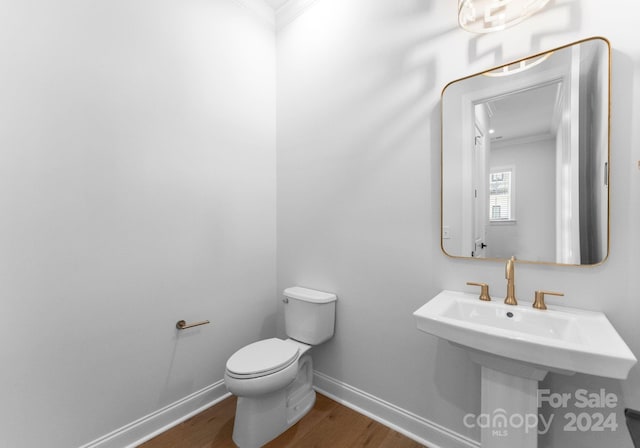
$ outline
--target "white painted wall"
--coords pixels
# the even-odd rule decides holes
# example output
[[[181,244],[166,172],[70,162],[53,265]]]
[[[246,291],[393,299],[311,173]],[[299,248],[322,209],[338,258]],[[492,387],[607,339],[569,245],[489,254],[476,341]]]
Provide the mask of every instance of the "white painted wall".
[[[479,412],[479,371],[462,351],[416,330],[411,313],[441,289],[472,290],[465,281],[488,281],[496,298],[505,294],[504,266],[499,263],[449,259],[439,251],[439,199],[440,91],[447,82],[526,55],[595,35],[608,36],[614,47],[612,113],[611,254],[605,265],[589,268],[516,265],[517,295],[530,301],[536,288],[564,291],[564,298],[550,298],[548,302],[604,311],[636,354],[640,354],[640,337],[636,324],[640,306],[635,278],[640,264],[640,237],[636,231],[640,216],[640,174],[635,165],[640,156],[640,129],[634,125],[640,117],[640,43],[634,37],[635,17],[627,12],[628,1],[558,0],[538,15],[512,29],[489,36],[474,36],[457,28],[456,2],[361,0],[344,1],[318,0],[307,12],[278,32],[278,289],[295,283],[338,293],[336,338],[314,350],[315,369],[464,435],[479,439],[479,433],[462,425],[466,412]],[[562,392],[582,387],[594,392],[603,387],[619,396],[622,402],[617,408],[619,428],[615,433],[564,433],[561,414],[541,446],[557,448],[631,447],[621,412],[625,405],[640,409],[640,369],[635,367],[627,381],[612,381],[581,375],[566,377],[551,374],[542,386]]]
[[[273,27],[232,0],[119,0],[92,2],[77,0],[3,2],[0,18],[0,311],[3,323],[0,327],[0,386],[0,446],[16,448],[48,447],[61,448],[77,447],[222,379],[226,359],[241,345],[275,333],[275,57]],[[177,334],[175,322],[210,319],[209,325]]]

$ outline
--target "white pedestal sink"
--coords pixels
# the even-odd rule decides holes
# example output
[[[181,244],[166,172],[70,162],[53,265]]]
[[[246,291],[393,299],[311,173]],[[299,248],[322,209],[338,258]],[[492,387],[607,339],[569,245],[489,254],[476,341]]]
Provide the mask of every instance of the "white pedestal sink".
[[[500,299],[490,302],[480,301],[477,295],[444,290],[414,313],[419,329],[466,349],[473,361],[481,365],[482,416],[489,416],[500,424],[482,425],[482,448],[537,448],[538,384],[549,371],[570,375],[577,372],[625,380],[630,369],[638,361],[603,313],[587,311],[566,307],[550,306],[544,311],[533,309],[531,303],[523,302],[517,306],[504,305]]]

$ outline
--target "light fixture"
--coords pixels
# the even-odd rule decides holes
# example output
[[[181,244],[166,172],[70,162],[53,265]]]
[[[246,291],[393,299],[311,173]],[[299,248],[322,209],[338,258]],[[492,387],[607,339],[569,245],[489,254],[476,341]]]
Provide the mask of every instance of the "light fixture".
[[[476,33],[486,33],[503,30],[520,22],[542,9],[550,0],[459,0],[458,17],[459,25],[465,30]]]

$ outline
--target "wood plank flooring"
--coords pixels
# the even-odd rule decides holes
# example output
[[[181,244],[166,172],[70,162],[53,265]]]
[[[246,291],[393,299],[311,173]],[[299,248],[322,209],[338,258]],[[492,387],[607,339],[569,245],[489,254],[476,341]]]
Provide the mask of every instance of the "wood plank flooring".
[[[265,448],[290,448],[294,447],[311,448],[420,448],[422,445],[385,426],[366,417],[318,393],[314,408],[293,427],[266,445]],[[232,440],[232,433],[235,413],[236,397],[230,397],[140,446],[140,448],[236,448]]]

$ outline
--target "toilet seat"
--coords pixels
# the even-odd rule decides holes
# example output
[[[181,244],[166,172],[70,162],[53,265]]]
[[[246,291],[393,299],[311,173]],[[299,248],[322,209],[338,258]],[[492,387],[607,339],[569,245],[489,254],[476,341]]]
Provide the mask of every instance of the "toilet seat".
[[[256,378],[272,374],[284,369],[289,366],[297,360],[299,355],[299,346],[291,341],[275,338],[271,338],[255,342],[242,348],[233,354],[226,363],[226,372],[229,376],[240,379],[247,379]]]

